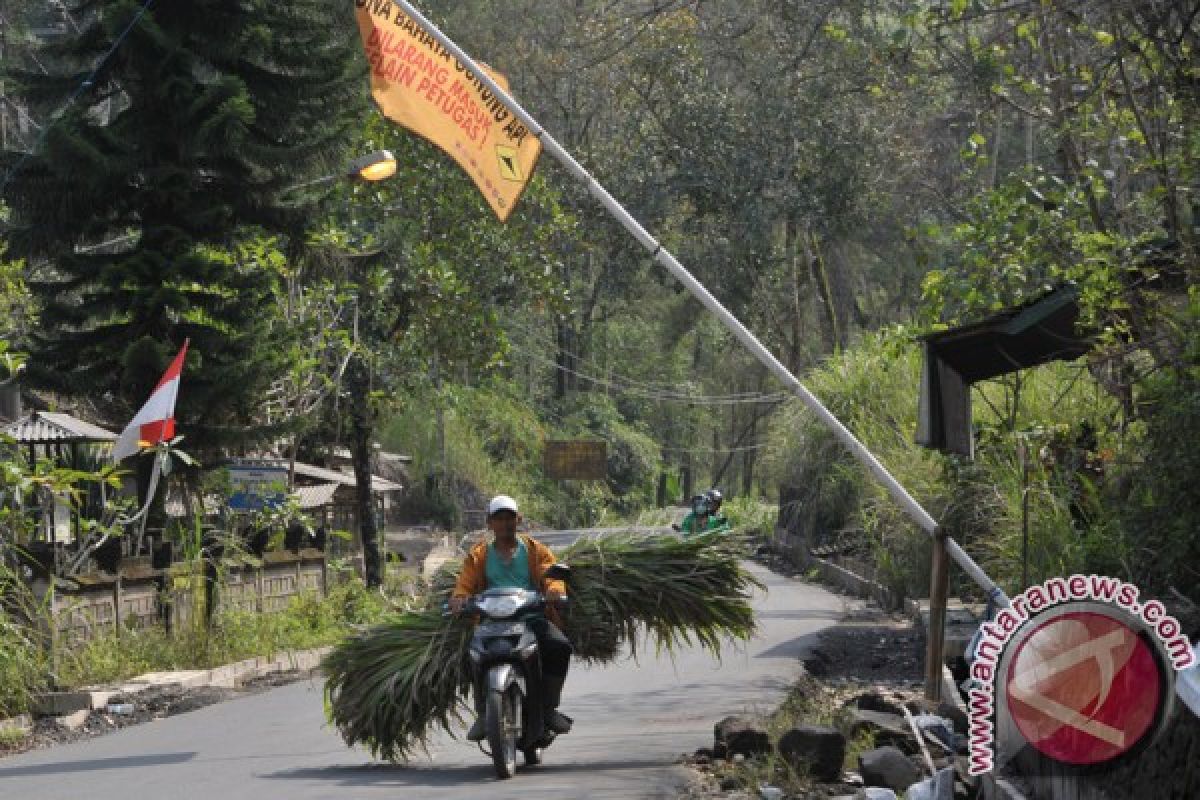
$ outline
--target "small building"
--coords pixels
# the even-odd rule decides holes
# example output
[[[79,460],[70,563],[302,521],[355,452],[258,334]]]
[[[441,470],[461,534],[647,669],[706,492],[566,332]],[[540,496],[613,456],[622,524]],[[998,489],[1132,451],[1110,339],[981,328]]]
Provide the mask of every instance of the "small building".
[[[340,470],[329,469],[297,461],[294,466],[294,490],[303,508],[307,507],[330,528],[351,531],[357,535],[359,531],[357,507],[357,482],[353,474]],[[401,484],[373,475],[371,479],[371,490],[380,530],[391,509],[395,507],[404,488]]]
[[[1080,312],[1077,289],[1070,284],[1053,290],[1021,306],[1005,310],[978,322],[922,337],[924,356],[920,392],[916,442],[922,446],[972,458],[974,453],[970,386],[980,381],[1058,360],[1069,361],[1085,355],[1094,345],[1092,337],[1076,330]]]
[[[34,411],[13,421],[4,428],[3,433],[26,454],[31,464],[45,458],[64,468],[86,471],[94,470],[108,460],[108,455],[118,435],[106,429],[64,413],[44,411]],[[39,528],[37,538],[43,541],[64,544],[73,540],[79,532],[80,518],[98,518],[102,512],[107,498],[102,483],[87,484],[87,493],[78,504],[78,514],[73,512],[66,496],[56,496],[53,503],[34,510]]]

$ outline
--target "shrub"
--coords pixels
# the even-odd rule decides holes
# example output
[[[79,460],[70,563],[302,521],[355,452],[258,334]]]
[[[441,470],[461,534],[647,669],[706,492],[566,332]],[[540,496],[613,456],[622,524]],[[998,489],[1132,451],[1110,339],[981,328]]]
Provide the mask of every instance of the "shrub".
[[[46,687],[49,664],[44,645],[37,633],[37,626],[45,621],[44,607],[39,604],[15,571],[3,561],[3,550],[0,548],[0,717],[13,716],[27,712],[34,695]]]
[[[909,332],[896,328],[865,338],[858,346],[839,354],[807,377],[808,388],[865,444],[919,503],[1000,583],[1011,591],[1021,587],[1023,496],[1028,491],[1029,577],[1032,581],[1085,568],[1099,551],[1088,543],[1111,534],[1112,512],[1097,495],[1088,521],[1078,519],[1079,485],[1068,459],[1039,458],[1088,420],[1102,437],[1096,448],[1103,451],[1115,436],[1110,423],[1119,417],[1118,406],[1079,365],[1051,364],[976,387],[973,419],[979,435],[974,462],[928,450],[914,444],[922,351]],[[929,541],[889,494],[852,459],[828,429],[797,401],[788,406],[774,423],[765,468],[773,481],[799,489],[803,516],[817,542],[845,528],[869,554],[877,579],[906,596],[924,596],[928,593]],[[953,591],[970,595],[973,584],[959,571],[952,570]],[[1017,456],[1018,444],[1031,454],[1025,477]]]

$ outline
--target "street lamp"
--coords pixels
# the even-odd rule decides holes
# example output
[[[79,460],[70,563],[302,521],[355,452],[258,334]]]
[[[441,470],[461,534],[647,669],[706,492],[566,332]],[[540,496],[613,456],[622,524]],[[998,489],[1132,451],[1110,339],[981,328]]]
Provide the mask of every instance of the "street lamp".
[[[347,177],[356,178],[370,182],[382,181],[392,177],[397,172],[397,163],[392,153],[387,150],[377,150],[359,157],[348,163],[346,173]]]
[[[360,543],[363,549],[365,582],[369,588],[381,587],[386,566],[379,550],[380,532],[376,524],[370,463],[370,441],[373,425],[367,399],[370,387],[369,367],[360,354],[356,351],[346,365],[345,380],[350,398],[351,434],[350,446],[356,486],[355,494]],[[355,159],[347,165],[345,178],[375,183],[390,178],[397,173],[397,164],[392,152],[385,150],[377,150]],[[360,308],[368,291],[362,272],[358,270],[358,301]],[[350,257],[367,258],[378,256],[380,251],[355,254]]]
[[[331,174],[286,187],[280,191],[284,195],[297,190],[331,183],[344,178],[374,182],[385,180],[396,174],[398,166],[394,156],[389,150],[377,150],[358,157],[347,163],[343,172]]]

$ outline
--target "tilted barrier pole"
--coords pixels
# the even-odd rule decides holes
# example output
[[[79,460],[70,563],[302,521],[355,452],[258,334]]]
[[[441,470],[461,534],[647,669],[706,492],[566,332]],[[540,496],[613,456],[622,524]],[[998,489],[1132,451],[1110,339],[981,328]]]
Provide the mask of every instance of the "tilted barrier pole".
[[[948,555],[1000,606],[1010,605],[1007,596],[957,543],[942,534],[937,523],[872,454],[778,359],[633,217],[527,112],[456,44],[430,22],[406,0],[391,0],[456,58],[539,139],[546,151],[559,161],[652,256],[654,261],[664,267],[731,331],[747,350],[752,354],[816,415],[889,492],[906,512],[934,541],[934,565]],[[931,607],[926,669],[926,689],[935,696],[940,694],[942,644],[946,603],[947,579],[944,574],[939,584],[931,586]]]

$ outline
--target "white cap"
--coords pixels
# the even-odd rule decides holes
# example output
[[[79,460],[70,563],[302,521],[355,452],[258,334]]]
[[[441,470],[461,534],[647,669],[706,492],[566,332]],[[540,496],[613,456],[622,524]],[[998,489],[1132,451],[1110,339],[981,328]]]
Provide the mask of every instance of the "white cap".
[[[517,502],[512,498],[506,495],[497,495],[490,500],[487,507],[487,516],[489,517],[501,511],[512,511],[514,514],[519,513]]]

